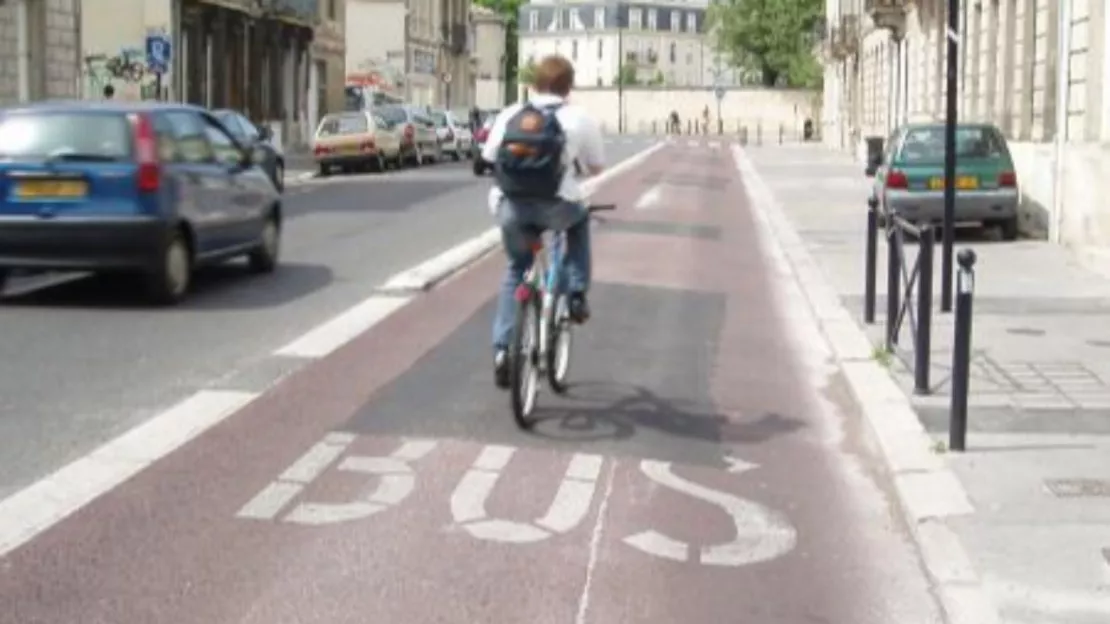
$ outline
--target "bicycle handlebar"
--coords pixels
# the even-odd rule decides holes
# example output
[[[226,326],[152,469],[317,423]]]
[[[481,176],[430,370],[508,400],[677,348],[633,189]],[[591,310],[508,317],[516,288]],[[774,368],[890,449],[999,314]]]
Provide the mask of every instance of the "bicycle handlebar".
[[[588,213],[591,213],[603,211],[609,211],[616,210],[617,207],[616,204],[591,204],[587,206]]]

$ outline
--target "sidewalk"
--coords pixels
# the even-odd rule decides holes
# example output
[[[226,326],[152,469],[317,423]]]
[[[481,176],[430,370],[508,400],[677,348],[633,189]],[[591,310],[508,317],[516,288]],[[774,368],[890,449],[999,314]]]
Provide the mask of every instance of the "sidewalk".
[[[945,455],[948,466],[958,475],[976,511],[947,521],[960,538],[1003,622],[1018,624],[1089,624],[1110,622],[1110,570],[1104,549],[1110,547],[1110,296],[1110,280],[1082,265],[1071,251],[1040,241],[994,242],[979,232],[961,233],[956,248],[972,247],[977,254],[968,452]],[[854,318],[862,323],[866,202],[870,182],[850,156],[816,146],[748,147],[746,153],[782,206],[816,262]],[[939,314],[941,246],[936,247],[931,396],[912,397],[912,373],[901,360],[911,360],[909,330],[903,330],[904,353],[890,361],[892,375],[911,399],[921,421],[941,450],[946,442],[953,314]],[[885,245],[880,243],[876,324],[865,329],[873,345],[881,344],[885,293]]]

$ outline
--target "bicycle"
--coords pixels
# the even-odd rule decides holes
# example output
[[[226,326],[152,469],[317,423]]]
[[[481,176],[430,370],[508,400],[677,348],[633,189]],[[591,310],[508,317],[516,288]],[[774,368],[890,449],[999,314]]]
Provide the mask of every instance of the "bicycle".
[[[529,417],[534,409],[541,371],[545,375],[553,393],[564,394],[567,387],[565,382],[570,363],[571,341],[571,321],[565,283],[564,250],[565,232],[551,232],[550,253],[544,243],[544,233],[540,232],[531,243],[534,261],[515,292],[517,307],[508,353],[511,402],[515,421],[521,429],[528,429],[533,424]],[[587,205],[587,218],[597,212],[617,209],[615,204]]]

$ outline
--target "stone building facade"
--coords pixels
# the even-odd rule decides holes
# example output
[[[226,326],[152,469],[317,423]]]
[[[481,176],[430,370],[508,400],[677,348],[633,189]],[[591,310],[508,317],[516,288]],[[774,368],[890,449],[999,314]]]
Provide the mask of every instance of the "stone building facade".
[[[51,98],[71,98],[77,96],[79,87],[80,47],[80,22],[81,0],[9,0],[0,4],[0,106],[24,101]]]
[[[1015,159],[1023,201],[1023,224],[1025,231],[1098,254],[1110,249],[1110,210],[1091,189],[1110,176],[1110,47],[1106,45],[1110,19],[1105,0],[961,0],[959,4],[959,115],[962,120],[994,123],[1007,135]],[[886,135],[902,121],[945,118],[947,0],[826,0],[827,23],[823,133],[826,142],[862,155],[865,137]]]

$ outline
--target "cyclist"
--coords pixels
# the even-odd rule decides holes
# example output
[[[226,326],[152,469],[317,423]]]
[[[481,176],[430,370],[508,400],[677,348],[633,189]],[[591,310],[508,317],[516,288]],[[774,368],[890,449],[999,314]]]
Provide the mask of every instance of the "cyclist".
[[[572,169],[579,168],[584,177],[596,176],[604,170],[603,138],[599,125],[584,108],[567,102],[575,77],[573,63],[559,55],[551,55],[541,60],[535,68],[531,99],[506,108],[495,118],[480,156],[494,165],[497,182],[489,193],[490,208],[498,220],[503,244],[509,263],[500,288],[493,326],[494,374],[497,387],[508,388],[509,382],[507,348],[510,340],[516,308],[514,293],[534,260],[529,241],[535,230],[566,230],[566,270],[569,313],[574,322],[584,323],[590,315],[586,295],[590,280],[590,252],[589,223],[584,194]]]

